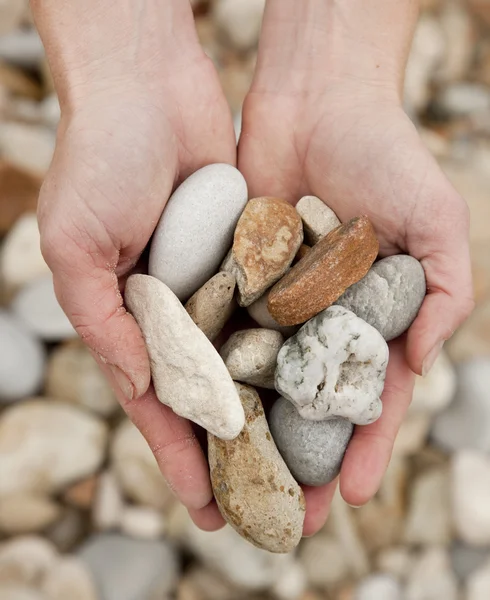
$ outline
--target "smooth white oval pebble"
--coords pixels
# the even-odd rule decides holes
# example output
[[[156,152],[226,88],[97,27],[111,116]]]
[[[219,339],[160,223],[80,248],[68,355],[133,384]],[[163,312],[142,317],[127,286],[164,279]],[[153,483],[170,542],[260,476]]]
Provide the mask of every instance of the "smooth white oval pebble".
[[[43,378],[45,359],[45,350],[43,346],[15,317],[4,311],[0,311],[0,403],[12,401],[34,394],[40,386]]]
[[[33,333],[42,339],[48,341],[58,341],[69,338],[76,337],[76,332],[58,302],[54,290],[52,275],[37,279],[21,289],[13,301],[12,310],[23,324]]]
[[[170,198],[156,229],[151,246],[149,261],[149,274],[165,283],[181,301],[186,300],[215,274],[231,245],[236,224],[247,202],[248,196],[247,186],[244,178],[236,168],[226,164],[213,164],[198,170],[180,185]]]

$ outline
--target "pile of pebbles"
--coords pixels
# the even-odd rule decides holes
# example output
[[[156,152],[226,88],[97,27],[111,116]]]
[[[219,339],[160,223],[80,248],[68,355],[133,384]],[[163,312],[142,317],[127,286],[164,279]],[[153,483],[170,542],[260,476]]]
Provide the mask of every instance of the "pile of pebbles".
[[[27,0],[0,1],[0,598],[4,600],[488,600],[490,596],[490,256],[489,218],[490,96],[490,19],[487,1],[479,0],[424,0],[407,69],[404,104],[419,133],[454,186],[469,203],[471,214],[471,252],[477,309],[449,342],[427,378],[417,378],[413,402],[396,441],[390,466],[375,497],[363,508],[348,507],[336,494],[326,526],[313,538],[305,539],[289,554],[270,553],[253,546],[228,526],[213,534],[199,531],[168,488],[143,437],[126,418],[88,350],[79,342],[56,301],[49,271],[41,256],[35,212],[38,192],[52,157],[60,111],[41,43],[33,25]],[[253,75],[264,0],[193,0],[199,39],[218,71],[239,135],[241,107]],[[279,329],[267,310],[265,295],[231,318],[211,302],[193,316],[206,329],[222,352],[232,324],[242,328]],[[271,430],[269,394],[273,403],[280,394],[251,382],[261,396]],[[298,325],[281,326],[282,344],[298,331]],[[237,277],[215,267],[226,286]],[[228,323],[218,338],[221,325],[212,316],[220,312]],[[237,311],[221,292],[214,301]],[[305,244],[314,246],[303,214]],[[290,401],[276,402],[290,411],[298,412]],[[301,246],[293,265],[308,249]],[[254,321],[240,321],[250,313]]]
[[[375,422],[383,412],[381,399],[389,356],[387,342],[403,333],[415,320],[426,293],[424,270],[417,260],[404,254],[378,260],[379,245],[372,225],[366,216],[355,217],[343,224],[321,199],[310,196],[300,199],[295,208],[283,199],[268,197],[248,199],[246,182],[238,170],[227,164],[213,164],[194,172],[171,196],[156,229],[149,254],[149,275],[132,275],[126,283],[125,302],[143,332],[151,363],[151,371],[157,398],[177,413],[207,430],[209,467],[215,497],[224,519],[247,540],[269,552],[286,553],[294,549],[301,540],[306,503],[300,485],[321,486],[336,478],[355,426],[364,426]],[[237,330],[224,339],[219,352],[213,344],[225,327],[231,324],[245,308],[254,326]],[[274,390],[279,394],[267,419],[260,395],[259,390]]]

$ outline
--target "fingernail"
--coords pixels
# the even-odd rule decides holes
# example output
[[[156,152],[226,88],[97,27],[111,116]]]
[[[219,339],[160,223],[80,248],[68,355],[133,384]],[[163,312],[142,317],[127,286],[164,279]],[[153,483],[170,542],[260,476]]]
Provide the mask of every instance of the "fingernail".
[[[350,504],[347,503],[350,508],[357,509],[361,508],[361,505],[358,506]]]
[[[427,355],[423,363],[422,370],[422,375],[423,377],[427,376],[433,366],[441,351],[444,344],[444,339],[443,341],[438,342]]]
[[[124,396],[129,400],[133,400],[134,396],[134,387],[129,379],[121,369],[114,365],[108,365],[113,375],[116,382]]]

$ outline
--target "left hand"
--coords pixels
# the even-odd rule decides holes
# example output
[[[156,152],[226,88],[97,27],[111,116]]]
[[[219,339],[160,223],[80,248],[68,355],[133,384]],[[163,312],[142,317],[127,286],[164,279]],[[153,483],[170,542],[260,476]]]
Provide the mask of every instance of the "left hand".
[[[472,310],[473,304],[468,239],[469,216],[466,204],[449,183],[420,139],[415,128],[403,111],[396,87],[377,87],[361,81],[315,81],[315,75],[308,74],[310,86],[299,94],[293,85],[281,83],[269,72],[267,79],[259,73],[245,104],[242,134],[239,149],[239,167],[249,183],[250,197],[273,195],[295,202],[309,194],[321,197],[343,222],[362,213],[368,215],[374,225],[380,244],[380,257],[406,252],[421,261],[426,274],[428,293],[417,318],[407,335],[390,343],[390,360],[383,397],[383,414],[375,424],[356,428],[345,457],[340,476],[340,490],[347,503],[357,507],[364,504],[376,493],[389,462],[395,438],[411,399],[415,373],[422,374],[430,369],[444,341],[448,339]],[[308,513],[304,534],[311,535],[324,524],[336,483],[306,490]]]

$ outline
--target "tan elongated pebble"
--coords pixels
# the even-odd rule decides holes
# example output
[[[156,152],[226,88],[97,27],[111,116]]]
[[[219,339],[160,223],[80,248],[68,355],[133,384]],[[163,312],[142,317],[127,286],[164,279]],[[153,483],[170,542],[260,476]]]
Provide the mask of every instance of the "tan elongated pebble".
[[[233,380],[268,389],[274,389],[274,378],[277,361],[277,356],[284,342],[284,337],[278,331],[265,329],[249,329],[234,332],[221,349],[220,353]]]
[[[296,210],[301,216],[303,223],[305,238],[308,244],[313,246],[330,232],[341,224],[337,216],[321,199],[315,196],[305,196],[299,200],[296,206]]]
[[[365,216],[359,216],[336,228],[318,242],[303,259],[290,269],[286,275],[273,287],[268,296],[268,309],[274,319],[281,325],[294,325],[303,323],[334,303],[344,292],[349,287],[365,276],[377,256],[379,244],[369,219]]]
[[[226,272],[219,272],[213,277],[192,296],[185,305],[185,308],[195,323],[212,342],[216,338],[232,314],[236,306],[234,298],[234,292],[236,285],[235,277],[231,274]]]
[[[233,440],[244,426],[244,413],[236,388],[220,356],[211,343],[193,321],[176,296],[165,284],[153,277],[139,274],[130,276],[127,282],[125,296],[126,304],[143,332],[150,360],[152,376],[156,394],[159,400],[173,409],[178,415],[191,420],[220,438]]]
[[[253,388],[236,383],[245,412],[246,423],[242,432],[235,440],[226,442],[208,434],[208,454],[212,484],[218,507],[225,520],[241,535],[257,547],[276,553],[286,553],[292,551],[301,540],[305,511],[305,502],[303,492],[292,476],[273,441],[259,396]]]
[[[291,264],[303,240],[303,231],[301,219],[295,209],[285,200],[269,197],[260,197],[249,201],[238,222],[231,251],[223,262],[221,269],[235,275],[239,292],[238,299],[240,305],[245,307],[251,304],[257,299],[272,285],[282,277]]]

